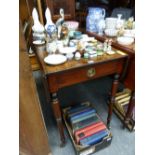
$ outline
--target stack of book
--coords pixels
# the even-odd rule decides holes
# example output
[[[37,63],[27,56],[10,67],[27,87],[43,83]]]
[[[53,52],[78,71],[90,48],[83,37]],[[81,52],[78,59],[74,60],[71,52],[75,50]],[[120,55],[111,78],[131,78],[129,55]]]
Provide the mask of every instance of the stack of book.
[[[124,117],[127,111],[128,105],[130,101],[131,95],[131,90],[127,89],[124,89],[124,91],[116,94],[115,101],[115,105],[114,103],[115,106]]]
[[[72,131],[74,140],[77,145],[86,146],[91,146],[96,144],[100,142],[106,137],[108,137],[110,133],[106,127],[106,126],[102,120],[99,117],[95,109],[88,104],[81,104],[74,106],[70,107],[65,111],[67,123],[70,124]]]
[[[124,118],[126,114],[130,100],[131,96],[131,90],[127,88],[123,90],[123,91],[116,94],[114,106],[114,111],[120,119],[122,121],[124,121]],[[135,123],[135,113],[133,109],[133,113],[132,117],[129,122],[127,126],[130,131],[132,131]]]

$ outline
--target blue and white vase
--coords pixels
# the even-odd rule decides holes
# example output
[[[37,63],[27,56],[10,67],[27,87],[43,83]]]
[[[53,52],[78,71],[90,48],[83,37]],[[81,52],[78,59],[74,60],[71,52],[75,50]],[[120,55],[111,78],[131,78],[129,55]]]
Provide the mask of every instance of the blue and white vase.
[[[45,12],[46,22],[45,29],[48,35],[50,36],[57,31],[56,28],[56,26],[53,22],[51,16],[50,10],[48,7]]]
[[[105,16],[105,9],[97,7],[89,7],[88,10],[88,14],[86,18],[86,31],[98,33],[99,29],[98,31],[99,26],[97,25],[102,18],[102,22]]]

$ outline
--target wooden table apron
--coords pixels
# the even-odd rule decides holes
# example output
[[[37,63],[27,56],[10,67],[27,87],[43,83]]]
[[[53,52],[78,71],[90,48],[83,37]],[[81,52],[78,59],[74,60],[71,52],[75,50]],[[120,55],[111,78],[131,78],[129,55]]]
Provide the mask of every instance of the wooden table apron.
[[[37,52],[37,57],[39,61],[42,72],[43,73],[45,90],[47,97],[50,101],[56,120],[59,131],[61,142],[61,146],[65,144],[65,140],[64,131],[63,127],[61,110],[59,101],[57,95],[58,90],[64,87],[82,82],[105,76],[113,74],[115,75],[114,78],[112,86],[111,95],[111,101],[109,105],[109,109],[108,113],[107,122],[109,128],[110,124],[112,113],[113,105],[118,84],[119,76],[122,72],[124,67],[124,63],[126,63],[126,61],[127,55],[116,54],[116,55],[117,56],[112,59],[101,61],[92,63],[94,64],[86,64],[75,67],[67,68],[67,69],[62,67],[67,66],[68,61],[65,65],[56,66],[57,71],[53,71],[51,66],[46,65],[43,60],[43,58],[48,54],[44,54],[47,53],[42,51],[43,52]],[[70,60],[73,61],[73,64],[78,64],[78,61],[74,60]],[[83,59],[81,59],[81,61],[86,61]]]

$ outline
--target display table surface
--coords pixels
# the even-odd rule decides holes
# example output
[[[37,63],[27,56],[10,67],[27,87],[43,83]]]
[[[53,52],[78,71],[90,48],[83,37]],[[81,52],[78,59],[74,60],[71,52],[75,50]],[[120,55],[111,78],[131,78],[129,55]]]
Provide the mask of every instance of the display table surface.
[[[125,52],[128,52],[128,54],[135,54],[135,42],[130,45],[122,45],[117,42],[117,38],[115,37],[108,37],[105,35],[103,35],[101,36],[95,33],[90,32],[86,32],[87,34],[94,37],[98,40],[102,42],[103,42],[107,39],[112,39],[112,46],[117,49],[119,49]]]
[[[58,65],[56,66],[52,66],[48,65],[44,62],[44,58],[48,55],[46,51],[36,51],[36,55],[38,59],[43,76],[46,95],[48,100],[51,104],[57,123],[57,124],[59,131],[61,140],[61,144],[62,146],[65,142],[64,130],[62,120],[61,110],[59,101],[57,95],[58,90],[64,87],[79,83],[101,77],[109,75],[114,74],[114,78],[111,91],[111,101],[109,105],[108,115],[107,120],[107,126],[110,127],[110,124],[114,100],[117,89],[119,78],[119,76],[123,71],[128,55],[120,51],[119,51],[112,55],[105,54],[96,58],[92,58],[91,60],[82,58],[79,60],[69,60],[63,64]]]

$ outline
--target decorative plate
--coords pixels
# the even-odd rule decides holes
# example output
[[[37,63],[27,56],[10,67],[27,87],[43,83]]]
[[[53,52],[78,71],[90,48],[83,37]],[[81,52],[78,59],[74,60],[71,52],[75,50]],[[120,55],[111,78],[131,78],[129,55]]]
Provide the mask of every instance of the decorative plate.
[[[66,56],[59,54],[51,54],[53,55],[48,55],[48,56],[44,58],[44,62],[50,65],[58,65],[63,63],[67,61],[67,60]]]

